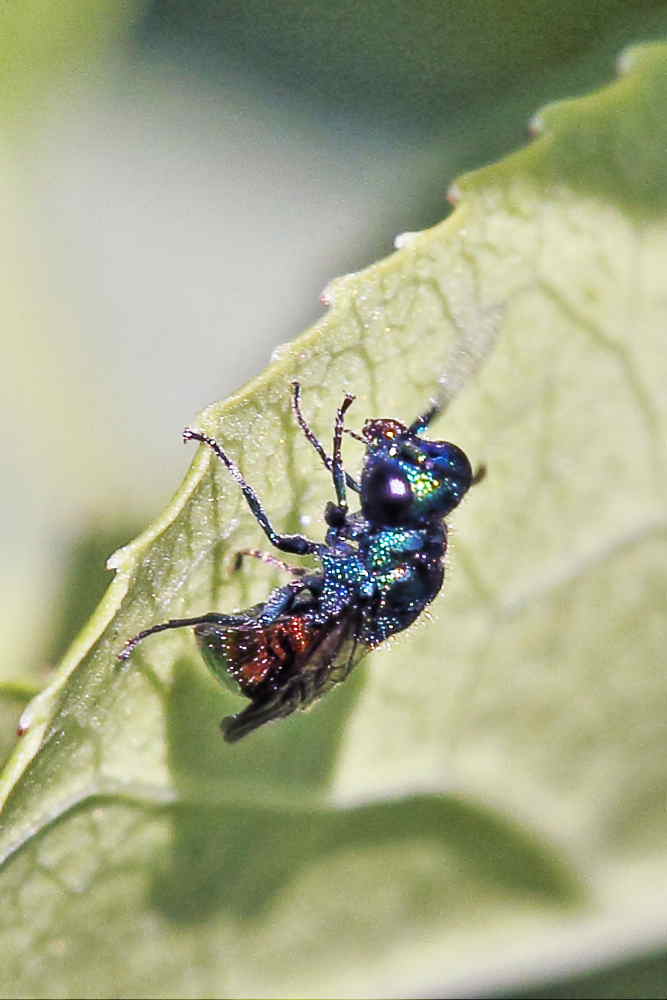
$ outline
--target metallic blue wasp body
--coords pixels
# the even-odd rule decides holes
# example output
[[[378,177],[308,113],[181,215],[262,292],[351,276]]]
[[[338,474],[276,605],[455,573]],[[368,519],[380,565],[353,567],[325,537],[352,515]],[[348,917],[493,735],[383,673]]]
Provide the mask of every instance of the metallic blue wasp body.
[[[332,457],[327,453],[301,413],[299,384],[293,383],[293,408],[300,427],[332,475],[337,503],[329,502],[324,513],[328,528],[323,544],[301,536],[277,533],[254,491],[215,439],[187,428],[183,436],[210,447],[237,481],[254,516],[272,544],[285,553],[316,556],[322,568],[314,572],[288,565],[270,554],[246,549],[236,557],[254,556],[289,573],[293,580],[272,592],[266,601],[237,614],[210,613],[194,618],[171,620],[144,630],[127,643],[119,657],[126,660],[139,641],[164,629],[193,627],[203,658],[216,677],[252,700],[240,714],[223,720],[224,739],[233,742],[266,722],[280,718],[309,705],[346,678],[363,655],[410,625],[441,590],[448,533],[444,519],[483,473],[473,475],[466,454],[454,444],[424,439],[421,435],[441,409],[434,404],[408,427],[392,419],[367,420],[359,438],[366,447],[360,483],[345,472],[341,458],[345,413],[355,398],[347,394],[336,416]],[[360,511],[350,514],[347,501],[347,487],[360,496]]]

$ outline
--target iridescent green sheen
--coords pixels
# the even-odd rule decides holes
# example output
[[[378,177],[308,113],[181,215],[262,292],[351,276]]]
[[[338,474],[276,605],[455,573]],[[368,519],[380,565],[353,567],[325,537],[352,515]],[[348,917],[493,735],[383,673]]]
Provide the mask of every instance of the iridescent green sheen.
[[[390,419],[367,420],[362,432],[367,445],[360,484],[343,469],[341,453],[344,415],[353,398],[347,395],[336,416],[333,459],[329,457],[300,412],[300,388],[295,384],[293,405],[300,427],[332,475],[337,502],[328,504],[325,513],[328,529],[324,543],[276,532],[255,492],[217,442],[198,431],[185,431],[185,438],[198,440],[212,449],[237,481],[256,520],[274,546],[284,552],[317,557],[321,568],[313,572],[289,566],[272,556],[250,549],[238,555],[256,555],[292,574],[291,582],[273,591],[263,603],[235,615],[211,614],[166,622],[144,630],[128,642],[119,657],[126,659],[140,640],[163,629],[193,626],[204,660],[219,680],[230,681],[252,701],[240,714],[222,721],[226,740],[235,741],[260,725],[306,707],[345,678],[363,655],[393,635],[407,628],[436,596],[443,583],[447,533],[444,517],[459,503],[473,481],[469,460],[457,446],[420,437],[439,409],[434,404],[409,427]],[[347,487],[360,495],[361,510],[350,515],[347,503]]]

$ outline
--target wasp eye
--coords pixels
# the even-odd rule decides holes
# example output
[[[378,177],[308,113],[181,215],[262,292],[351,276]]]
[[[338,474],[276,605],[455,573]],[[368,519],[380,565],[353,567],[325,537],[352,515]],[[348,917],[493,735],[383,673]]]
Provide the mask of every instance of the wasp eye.
[[[364,478],[362,505],[365,516],[370,520],[390,525],[400,524],[409,513],[413,502],[412,490],[409,481],[395,462],[375,461]]]

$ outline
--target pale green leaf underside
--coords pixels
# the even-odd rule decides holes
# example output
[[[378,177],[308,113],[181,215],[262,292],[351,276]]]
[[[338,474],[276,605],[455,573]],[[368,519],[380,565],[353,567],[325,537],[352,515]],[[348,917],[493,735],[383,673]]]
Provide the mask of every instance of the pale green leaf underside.
[[[206,676],[187,633],[154,638],[126,671],[115,668],[114,655],[129,635],[167,617],[250,604],[274,582],[261,565],[232,578],[229,553],[261,539],[230,478],[201,452],[169,508],[145,534],[115,556],[116,580],[93,620],[74,644],[56,679],[25,715],[30,726],[5,773],[3,931],[3,993],[112,996],[390,995],[492,982],[495,974],[659,941],[666,918],[663,887],[667,873],[667,682],[664,671],[666,574],[664,331],[667,327],[667,117],[667,49],[653,45],[625,55],[626,74],[604,91],[542,112],[543,135],[524,151],[460,181],[461,201],[452,217],[372,268],[334,283],[326,316],[235,398],[204,410],[197,424],[223,441],[261,494],[277,524],[319,535],[330,483],[290,419],[288,384],[298,376],[316,429],[328,438],[335,407],[345,389],[359,397],[350,415],[413,418],[444,372],[456,400],[437,430],[490,469],[456,518],[446,594],[428,622],[369,660],[354,679],[311,713],[268,728],[233,749],[221,743],[217,720],[240,705]],[[360,453],[345,442],[351,468]]]

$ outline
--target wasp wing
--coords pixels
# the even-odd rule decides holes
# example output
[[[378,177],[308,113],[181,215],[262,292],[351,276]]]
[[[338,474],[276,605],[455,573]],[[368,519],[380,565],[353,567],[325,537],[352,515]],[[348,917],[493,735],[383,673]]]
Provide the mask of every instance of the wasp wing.
[[[346,678],[370,647],[360,639],[363,616],[359,608],[349,607],[339,615],[318,623],[312,614],[288,614],[265,626],[257,626],[250,622],[238,627],[199,626],[195,631],[204,657],[220,678],[224,671],[241,692],[251,699],[251,704],[239,714],[225,719],[222,725],[226,741],[234,742],[265,723],[284,717],[299,709],[304,709]]]

